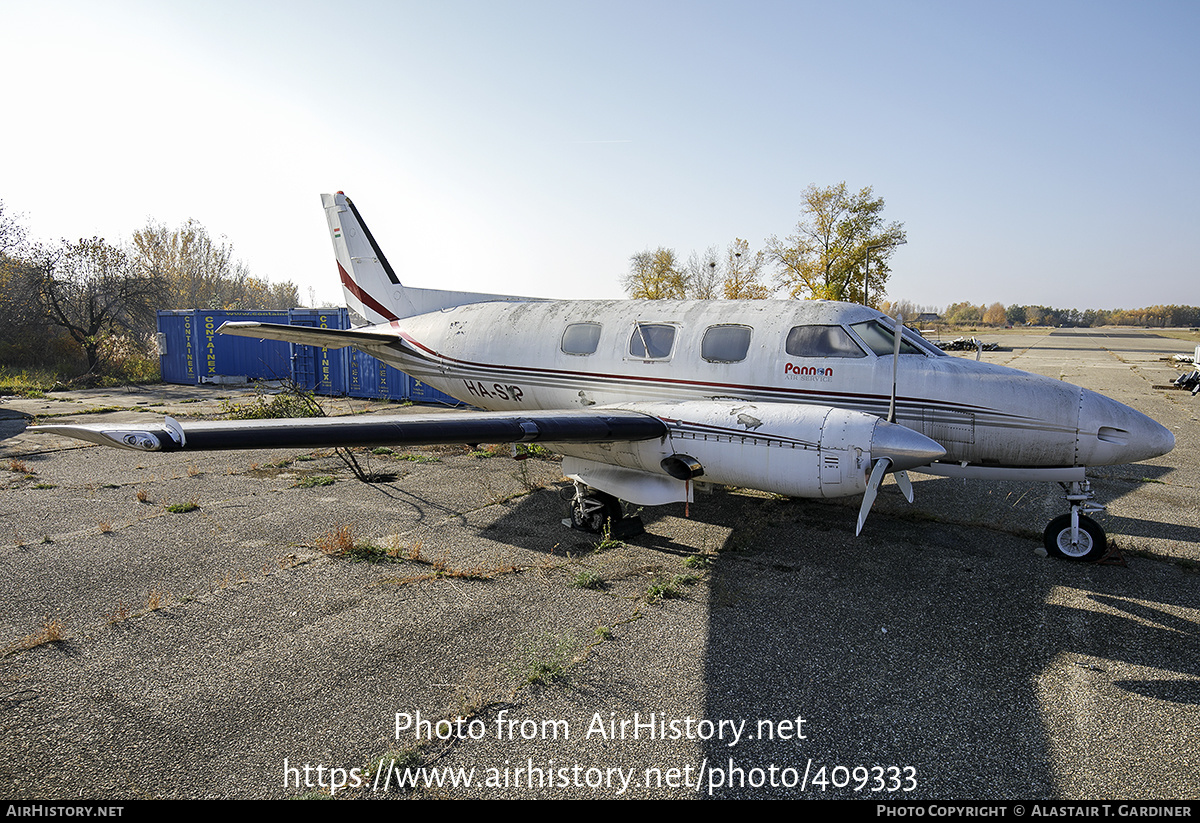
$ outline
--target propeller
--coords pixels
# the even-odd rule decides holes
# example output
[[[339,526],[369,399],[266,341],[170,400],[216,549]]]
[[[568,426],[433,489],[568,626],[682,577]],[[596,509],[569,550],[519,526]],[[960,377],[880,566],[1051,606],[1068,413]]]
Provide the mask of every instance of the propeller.
[[[877,494],[880,485],[887,470],[893,463],[889,457],[881,457],[875,461],[865,490],[858,517],[856,532],[856,537],[860,534]]]
[[[945,450],[934,441],[912,430],[900,427],[895,423],[899,356],[902,339],[903,317],[897,313],[894,332],[893,381],[886,424],[878,424],[872,443],[873,452],[887,452],[874,461],[861,504],[857,523],[856,536],[860,534],[885,476],[892,467],[904,463],[892,473],[897,483],[909,504],[913,502],[914,496],[912,484],[906,468],[923,465],[945,455]]]

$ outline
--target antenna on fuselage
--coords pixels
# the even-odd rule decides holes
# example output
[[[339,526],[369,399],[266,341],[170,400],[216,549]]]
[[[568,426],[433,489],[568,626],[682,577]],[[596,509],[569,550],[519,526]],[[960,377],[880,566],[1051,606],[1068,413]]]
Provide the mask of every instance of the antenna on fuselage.
[[[856,532],[856,536],[860,534],[884,478],[894,461],[886,456],[881,456],[873,464],[860,508]],[[895,424],[899,357],[902,338],[902,331],[904,327],[902,314],[897,313],[895,320],[893,362],[893,380],[887,420],[889,424]],[[913,487],[905,469],[893,472],[893,476],[908,502],[912,503],[914,498]]]
[[[904,327],[903,316],[898,312],[895,319],[896,325],[894,332],[893,380],[887,421],[890,423],[895,423],[899,355],[902,337],[902,331]]]

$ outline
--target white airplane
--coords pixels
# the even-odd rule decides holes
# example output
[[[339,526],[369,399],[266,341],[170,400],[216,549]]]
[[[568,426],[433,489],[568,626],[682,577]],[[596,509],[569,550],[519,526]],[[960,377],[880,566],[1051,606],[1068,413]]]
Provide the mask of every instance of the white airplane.
[[[911,503],[910,470],[953,477],[1061,482],[1071,511],[1051,521],[1044,534],[1047,551],[1064,558],[1097,560],[1107,551],[1104,531],[1086,514],[1100,511],[1085,474],[1086,467],[1137,462],[1167,453],[1174,447],[1174,435],[1149,417],[1093,391],[1000,366],[948,356],[912,331],[869,307],[826,301],[629,300],[560,301],[405,287],[396,275],[350,200],[342,193],[322,196],[346,301],[368,324],[348,331],[262,323],[225,323],[220,333],[335,348],[353,346],[482,411],[434,415],[179,423],[167,417],[160,425],[45,425],[31,428],[139,451],[541,441],[563,456],[563,472],[576,486],[571,507],[573,525],[596,531],[622,523],[620,499],[642,506],[694,500],[695,481],[759,489],[795,497],[863,496],[857,524],[860,533],[885,474],[892,474]]]

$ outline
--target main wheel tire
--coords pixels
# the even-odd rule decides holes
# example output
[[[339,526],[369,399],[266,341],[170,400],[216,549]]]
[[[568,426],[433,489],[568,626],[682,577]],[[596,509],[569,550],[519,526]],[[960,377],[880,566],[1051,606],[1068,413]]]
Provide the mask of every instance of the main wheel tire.
[[[1066,514],[1052,520],[1044,532],[1044,544],[1049,554],[1063,559],[1081,561],[1097,561],[1107,553],[1107,540],[1105,532],[1100,525],[1090,518],[1080,514],[1078,521],[1079,532],[1077,544],[1071,544],[1071,514]]]
[[[598,534],[604,534],[611,521],[620,520],[623,514],[620,502],[616,497],[600,492],[577,499],[573,499],[570,503],[572,525],[576,528]]]
[[[594,497],[589,496],[574,500],[570,504],[572,524],[577,529],[599,534],[603,532],[608,517],[606,507]]]

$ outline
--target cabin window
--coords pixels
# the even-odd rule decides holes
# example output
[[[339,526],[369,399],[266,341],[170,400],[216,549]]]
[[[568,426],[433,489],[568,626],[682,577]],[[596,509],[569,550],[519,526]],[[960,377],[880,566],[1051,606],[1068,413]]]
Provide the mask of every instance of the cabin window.
[[[568,325],[563,335],[561,346],[561,350],[565,353],[573,355],[591,355],[597,350],[601,331],[601,324],[586,322]]]
[[[895,339],[892,329],[879,320],[872,320],[865,322],[852,324],[851,327],[863,341],[876,355],[883,356],[891,355],[895,349]],[[924,356],[926,352],[902,335],[901,341],[900,354],[916,354]]]
[[[823,358],[835,357],[842,358],[857,358],[866,357],[865,353],[844,328],[840,326],[809,325],[793,327],[788,334],[785,343],[785,350],[788,355],[796,357]]]
[[[701,355],[704,360],[711,362],[740,362],[747,357],[751,336],[751,328],[743,325],[719,325],[710,327],[706,330],[702,340]]]
[[[639,359],[665,359],[671,356],[676,329],[673,325],[663,324],[637,323],[630,338],[629,352],[632,357]]]

